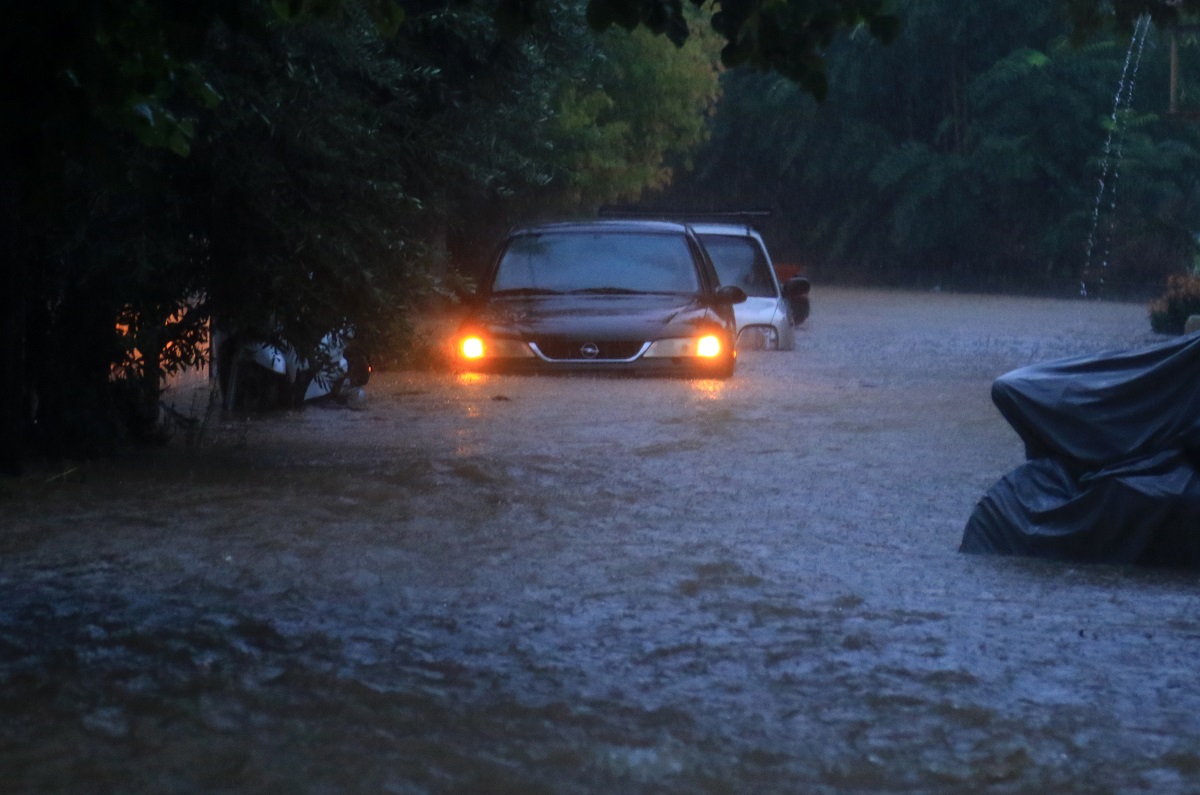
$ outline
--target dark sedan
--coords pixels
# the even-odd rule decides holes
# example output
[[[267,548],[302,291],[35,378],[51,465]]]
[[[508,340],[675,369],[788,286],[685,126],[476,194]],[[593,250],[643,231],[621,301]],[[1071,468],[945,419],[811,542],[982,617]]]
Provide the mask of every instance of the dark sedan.
[[[721,286],[708,256],[690,226],[680,223],[633,220],[562,223],[526,228],[510,234],[479,293],[470,300],[472,311],[460,328],[457,347],[460,364],[466,370],[520,372],[623,372],[727,378],[734,372],[736,327],[732,306],[745,300],[745,293],[736,286]]]

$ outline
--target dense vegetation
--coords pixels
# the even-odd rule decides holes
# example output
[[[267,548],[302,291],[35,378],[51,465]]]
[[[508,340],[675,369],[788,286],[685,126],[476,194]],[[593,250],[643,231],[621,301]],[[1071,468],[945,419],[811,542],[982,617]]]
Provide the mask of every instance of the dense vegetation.
[[[550,205],[564,211],[633,196],[670,178],[666,155],[698,144],[717,91],[717,49],[713,36],[692,35],[684,47],[665,46],[646,30],[590,32],[580,6],[568,1],[525,23],[521,36],[504,35],[491,10],[473,4],[409,3],[402,23],[390,30],[378,4],[350,2],[299,16],[264,3],[201,4],[208,14],[147,2],[80,3],[69,9],[28,11],[24,31],[63,29],[80,39],[61,53],[45,53],[35,39],[9,42],[27,63],[32,82],[9,105],[31,111],[6,116],[3,224],[15,253],[2,290],[6,327],[6,456],[25,441],[52,455],[102,452],[127,436],[154,432],[161,375],[200,362],[204,332],[213,322],[251,337],[285,339],[310,356],[324,332],[349,321],[363,344],[377,348],[401,344],[415,303],[450,286],[456,271],[472,264],[450,261],[454,251],[469,257],[494,239],[497,226]]]
[[[952,4],[945,0],[716,0],[486,0],[452,3],[430,0],[63,0],[14,8],[2,37],[13,76],[0,92],[0,220],[7,256],[0,280],[0,469],[15,473],[27,448],[53,455],[93,454],[153,428],[162,375],[201,362],[206,329],[214,322],[253,336],[281,335],[305,352],[331,326],[350,321],[371,347],[401,344],[413,306],[471,272],[499,229],[517,218],[586,212],[601,202],[636,199],[697,168],[684,190],[713,204],[770,203],[780,208],[779,246],[814,268],[875,278],[1014,285],[1079,276],[1079,241],[1088,237],[1098,158],[1109,127],[1120,129],[1122,209],[1092,269],[1152,278],[1193,254],[1188,218],[1196,216],[1196,132],[1133,106],[1110,118],[1114,87],[1140,14],[1148,10],[1164,26],[1200,2],[1066,0],[1076,25],[1069,28],[1053,6],[1017,0]],[[1158,28],[1150,31],[1139,92],[1163,96],[1164,69]],[[725,72],[720,112],[708,126],[718,95],[718,65],[750,67]]]
[[[1156,289],[1193,262],[1200,220],[1200,124],[1168,115],[1168,34],[1147,24],[1074,44],[1070,25],[1057,6],[1020,0],[905,0],[895,4],[904,22],[904,35],[889,47],[853,34],[838,40],[827,54],[832,90],[820,104],[777,75],[735,71],[723,76],[724,93],[710,143],[694,157],[699,167],[673,194],[715,206],[774,206],[773,237],[780,256],[805,265],[824,280],[850,279],[889,284],[1074,292],[1086,281],[1089,294],[1109,296]],[[1194,63],[1198,55],[1193,33],[1182,50]],[[1194,110],[1197,72],[1181,72],[1190,82]]]

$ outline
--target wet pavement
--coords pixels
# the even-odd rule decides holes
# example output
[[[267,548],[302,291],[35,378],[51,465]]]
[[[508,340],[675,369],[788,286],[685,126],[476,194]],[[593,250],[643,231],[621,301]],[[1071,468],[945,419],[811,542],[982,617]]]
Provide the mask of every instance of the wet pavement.
[[[794,352],[747,354],[730,382],[479,376],[409,372],[377,374],[363,412],[324,406],[266,418],[214,420],[200,450],[174,445],[145,459],[91,464],[6,486],[0,498],[0,773],[3,792],[458,793],[1085,793],[1200,792],[1200,694],[1195,686],[1200,640],[1200,591],[1194,574],[966,556],[955,551],[975,499],[1022,459],[1019,440],[989,404],[993,377],[1028,362],[1150,341],[1145,308],[1126,304],[815,289],[814,310]]]

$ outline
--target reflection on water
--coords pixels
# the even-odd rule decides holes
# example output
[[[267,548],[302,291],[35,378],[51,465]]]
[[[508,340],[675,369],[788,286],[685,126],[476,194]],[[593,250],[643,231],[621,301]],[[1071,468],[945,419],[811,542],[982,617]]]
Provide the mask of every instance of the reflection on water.
[[[453,431],[454,441],[454,454],[458,457],[473,457],[481,454],[481,449],[477,438],[471,431],[466,428],[458,428]]]
[[[468,426],[464,425],[453,428],[452,432],[454,439],[454,452],[457,457],[470,457],[478,455],[481,451],[476,435]],[[486,387],[495,378],[487,374],[473,373],[459,373],[455,375],[455,380],[458,386],[471,388],[471,392],[466,395],[470,398],[476,398],[481,387]],[[465,416],[469,420],[478,420],[482,415],[480,405],[476,403],[467,403],[463,408]]]
[[[710,399],[719,399],[722,395],[726,387],[726,381],[715,379],[698,379],[690,382],[690,385],[693,392],[702,397]]]
[[[487,375],[478,373],[459,373],[454,377],[458,384],[464,386],[476,386],[486,384],[489,378]]]

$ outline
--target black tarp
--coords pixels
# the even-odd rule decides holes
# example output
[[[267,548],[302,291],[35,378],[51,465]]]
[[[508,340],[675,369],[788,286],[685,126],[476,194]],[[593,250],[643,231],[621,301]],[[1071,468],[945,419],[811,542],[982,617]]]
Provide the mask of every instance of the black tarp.
[[[1200,332],[1141,349],[1065,359],[1026,367],[1008,373],[993,382],[992,397],[995,405],[1025,443],[1027,461],[1000,480],[980,500],[966,526],[960,548],[962,552],[1016,554],[1083,561],[1200,567]]]

